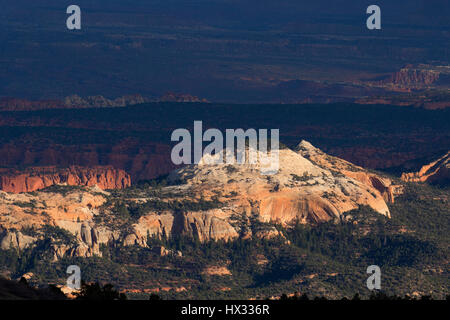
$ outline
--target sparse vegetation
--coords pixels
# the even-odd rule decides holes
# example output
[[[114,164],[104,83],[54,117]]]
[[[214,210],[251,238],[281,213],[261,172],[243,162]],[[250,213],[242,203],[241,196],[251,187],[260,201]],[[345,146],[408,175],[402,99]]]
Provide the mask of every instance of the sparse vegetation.
[[[120,290],[130,288],[174,288],[167,291],[158,291],[158,297],[165,299],[225,299],[277,297],[299,291],[311,297],[324,297],[328,299],[353,298],[356,293],[361,300],[371,298],[371,293],[365,286],[367,265],[377,264],[382,268],[384,294],[402,296],[417,291],[419,295],[442,299],[448,294],[449,283],[445,271],[445,262],[449,255],[448,248],[449,237],[448,230],[450,215],[447,199],[448,193],[430,186],[410,184],[406,186],[405,194],[396,199],[396,203],[390,205],[392,219],[381,216],[368,206],[347,212],[340,223],[332,222],[314,226],[298,224],[288,228],[266,223],[261,223],[252,215],[236,214],[233,223],[243,235],[276,229],[281,235],[267,239],[240,239],[228,242],[219,241],[202,243],[196,238],[189,238],[182,235],[161,238],[148,236],[147,241],[149,247],[101,245],[102,257],[82,258],[63,258],[59,261],[50,263],[52,257],[44,254],[52,243],[45,239],[19,253],[14,250],[0,251],[0,265],[15,276],[30,272],[36,274],[36,283],[59,283],[66,278],[65,267],[70,264],[79,265],[83,271],[83,279],[87,282],[111,283]],[[185,210],[204,209],[216,205],[213,201],[200,200],[194,203],[179,201],[166,201],[135,204],[124,201],[108,204],[109,208],[115,211],[118,219],[127,222],[119,227],[125,230],[133,219],[148,210]],[[232,275],[220,276],[203,274],[204,267],[213,265],[225,266]],[[57,228],[50,228],[44,232],[61,241],[70,241],[71,237]],[[172,255],[162,256],[151,249],[160,246],[173,251],[182,251],[183,257]],[[151,293],[126,293],[129,298],[149,299]]]
[[[296,181],[305,182],[310,180],[314,178],[314,176],[309,174],[308,172],[304,172],[302,176],[299,176],[295,174],[291,174],[293,180]]]

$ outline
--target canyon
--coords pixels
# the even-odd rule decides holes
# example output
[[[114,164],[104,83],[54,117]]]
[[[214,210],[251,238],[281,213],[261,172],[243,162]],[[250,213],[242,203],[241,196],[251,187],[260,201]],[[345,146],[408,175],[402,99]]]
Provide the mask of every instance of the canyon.
[[[1,37],[0,82],[0,278],[26,279],[30,285],[66,284],[68,265],[79,265],[84,282],[110,283],[132,298],[147,299],[152,292],[164,299],[262,299],[279,296],[343,298],[369,298],[364,282],[368,265],[381,265],[383,294],[444,299],[448,294],[449,221],[450,79],[449,5],[443,0],[382,1],[383,30],[366,30],[364,8],[360,3],[341,0],[303,1],[192,1],[90,1],[80,5],[85,13],[82,30],[66,30],[60,4],[53,0],[17,0],[3,5],[0,13]],[[195,121],[202,121],[204,130],[215,128],[224,133],[229,129],[279,130],[279,170],[273,175],[261,174],[262,163],[210,163],[208,155],[186,166],[175,165],[170,156],[176,142],[170,139],[176,129],[195,132]],[[0,291],[9,285],[0,279]],[[192,149],[203,149],[208,140]]]
[[[133,183],[167,174],[177,167],[169,160],[174,143],[169,140],[174,129],[181,128],[191,129],[194,120],[203,119],[204,129],[215,128],[222,130],[229,128],[280,128],[280,143],[294,148],[300,138],[310,141],[325,152],[369,169],[380,169],[397,174],[418,170],[426,161],[441,155],[450,148],[450,134],[448,125],[449,109],[436,110],[378,105],[335,104],[323,105],[232,105],[197,103],[149,103],[135,106],[123,107],[68,109],[52,109],[28,111],[0,111],[0,167],[9,170],[21,171],[27,168],[50,167],[67,168],[74,165],[82,167],[111,166],[129,174]]]

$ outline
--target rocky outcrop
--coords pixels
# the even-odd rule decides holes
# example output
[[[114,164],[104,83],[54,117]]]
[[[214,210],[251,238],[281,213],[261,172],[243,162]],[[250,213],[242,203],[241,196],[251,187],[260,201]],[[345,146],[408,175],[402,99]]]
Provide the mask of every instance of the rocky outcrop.
[[[88,257],[101,254],[100,245],[119,240],[120,230],[112,230],[105,226],[95,224],[94,219],[99,213],[99,208],[105,203],[107,194],[96,186],[84,189],[74,189],[68,193],[48,192],[37,192],[33,194],[25,193],[17,194],[0,192],[0,230],[5,230],[0,236],[0,244],[2,249],[16,248],[21,249],[31,246],[39,239],[51,239],[51,244],[48,253],[56,260],[66,256]],[[67,232],[66,236],[62,236],[58,229]]]
[[[88,168],[76,166],[72,166],[68,168],[44,167],[36,167],[28,168],[24,171],[20,171],[5,169],[0,169],[0,189],[7,192],[19,193],[22,192],[30,192],[45,188],[57,184],[63,184],[79,186],[92,186],[96,185],[102,189],[122,189],[131,185],[131,178],[125,171],[106,166],[106,167],[97,166]]]
[[[232,274],[230,270],[227,267],[223,266],[208,266],[201,272],[204,274],[212,276],[231,276]]]
[[[345,160],[335,157],[326,154],[306,141],[302,141],[297,147],[297,151],[303,156],[322,167],[330,170],[337,171],[346,176],[354,179],[377,190],[382,195],[386,202],[394,203],[395,197],[403,192],[403,186],[399,185],[394,185],[390,179],[368,171]]]
[[[64,100],[64,105],[68,107],[75,108],[85,107],[86,108],[112,107],[121,107],[149,102],[150,100],[140,95],[132,95],[124,96],[113,99],[109,99],[104,97],[100,95],[94,96],[90,96],[83,98],[77,95],[68,96]]]
[[[404,173],[402,174],[401,179],[406,182],[426,182],[434,184],[439,184],[446,185],[450,184],[450,151],[443,156],[437,160],[423,166],[418,172]]]
[[[63,108],[65,104],[61,101],[57,100],[36,100],[34,101],[26,99],[7,97],[9,98],[0,98],[0,110],[5,111],[12,111],[33,110],[50,109],[59,108]]]
[[[395,72],[385,79],[380,81],[379,84],[391,86],[398,88],[403,88],[408,90],[415,89],[426,89],[426,88],[443,86],[444,87],[448,86],[448,78],[450,74],[450,67],[443,65],[433,65],[423,64],[413,65],[409,64],[399,70],[400,71]]]
[[[121,107],[139,104],[151,101],[151,100],[140,95],[136,94],[137,95],[130,95],[118,97],[114,99],[109,99],[100,95],[94,96],[90,96],[83,98],[77,95],[73,95],[66,97],[62,100],[31,100],[16,98],[4,98],[0,99],[0,110],[5,111],[13,111],[36,110],[50,109],[71,108],[91,108],[114,107]]]
[[[436,71],[432,70],[414,68],[413,66],[409,65],[397,72],[392,75],[388,82],[398,86],[405,87],[421,87],[428,86],[432,84],[438,80],[440,73]]]
[[[139,244],[137,245],[146,246],[147,236],[155,237],[169,237],[174,234],[179,235],[183,235],[197,238],[202,242],[209,240],[223,240],[227,241],[239,236],[236,230],[229,222],[231,213],[226,213],[222,210],[216,209],[205,211],[193,211],[175,214],[172,212],[166,212],[160,213],[154,212],[150,212],[140,218],[138,222],[133,225],[133,233],[127,236],[125,240],[125,245]]]
[[[156,101],[163,102],[194,102],[207,103],[208,101],[209,100],[198,98],[200,97],[189,95],[191,94],[183,94],[179,93],[167,92]]]
[[[275,228],[275,224],[280,224],[288,228],[297,223],[317,224],[328,221],[341,221],[344,213],[363,205],[369,206],[382,215],[391,216],[386,202],[393,202],[395,197],[394,186],[389,179],[367,171],[343,160],[330,156],[303,140],[295,151],[286,148],[279,151],[279,171],[272,175],[261,174],[261,162],[237,164],[209,163],[206,155],[200,163],[175,170],[167,178],[176,184],[159,189],[158,196],[145,190],[110,194],[97,187],[64,187],[20,194],[0,192],[0,247],[21,249],[31,246],[40,239],[50,238],[49,253],[55,261],[65,256],[88,257],[101,254],[101,245],[148,247],[160,256],[169,255],[182,257],[182,253],[171,251],[163,247],[154,245],[153,239],[183,236],[194,238],[200,241],[219,240],[229,241],[235,239],[284,237],[282,232]],[[139,208],[139,216],[132,219],[116,207],[117,201],[126,207]],[[150,201],[178,203],[182,206],[141,206]],[[200,202],[208,205],[199,206]]]
[[[1,242],[0,240],[0,248],[3,250],[7,250],[12,248],[15,249],[24,249],[29,246],[36,241],[36,238],[22,234],[20,231],[13,231],[9,230],[4,233],[6,234],[0,235]]]
[[[152,248],[152,252],[153,252],[160,256],[174,256],[181,257],[183,256],[181,251],[177,250],[178,251],[168,249],[163,246],[155,246],[153,247]]]
[[[189,186],[190,192],[199,195],[210,193],[229,193],[231,198],[226,208],[222,208],[222,212],[245,214],[255,213],[260,221],[287,225],[296,221],[303,223],[317,223],[341,218],[342,213],[356,208],[361,205],[368,205],[381,214],[389,216],[390,214],[384,198],[393,200],[393,195],[389,192],[390,181],[366,172],[367,177],[357,176],[352,176],[351,171],[346,175],[339,171],[343,168],[331,166],[327,159],[328,155],[315,148],[306,142],[302,142],[297,152],[287,149],[279,150],[279,172],[269,176],[260,174],[260,164],[212,164],[207,164],[206,157],[198,164],[179,169],[169,174],[169,180],[176,181],[184,181]],[[365,172],[361,167],[359,173]],[[308,153],[311,160],[306,158]]]
[[[0,98],[0,111],[18,111],[33,110],[56,109],[67,108],[65,109],[94,108],[119,107],[129,106],[151,102],[194,102],[207,103],[207,100],[188,94],[168,92],[157,98],[149,98],[138,94],[121,96],[113,99],[107,98],[101,95],[82,97],[76,94],[68,96],[61,100],[30,100],[26,99],[9,97],[5,98]]]

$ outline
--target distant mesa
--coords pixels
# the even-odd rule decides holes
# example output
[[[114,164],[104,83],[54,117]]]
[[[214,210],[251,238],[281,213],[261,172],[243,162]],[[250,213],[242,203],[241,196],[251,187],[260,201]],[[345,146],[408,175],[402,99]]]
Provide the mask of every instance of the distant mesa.
[[[403,106],[408,106],[423,107],[427,109],[442,109],[450,107],[450,66],[446,65],[438,65],[420,64],[416,65],[408,64],[399,70],[391,74],[364,81],[365,86],[375,89],[382,89],[386,91],[382,94],[374,92],[366,97],[356,99],[355,102],[361,104],[387,104]]]
[[[159,102],[187,102],[208,103],[209,101],[205,99],[202,99],[196,96],[193,96],[189,94],[184,94],[169,92],[168,92],[156,100]]]
[[[187,102],[206,103],[209,101],[189,94],[168,92],[157,98],[149,98],[138,94],[121,96],[113,99],[107,98],[101,95],[82,97],[74,94],[66,97],[61,100],[31,100],[19,98],[8,97],[0,98],[0,111],[24,111],[50,109],[59,109],[94,108],[123,107],[152,102]]]
[[[140,95],[136,94],[137,95],[130,95],[119,97],[115,99],[108,99],[100,95],[94,96],[90,96],[83,98],[77,95],[73,95],[69,96],[64,99],[64,106],[74,108],[81,108],[83,107],[88,108],[111,107],[123,107],[129,105],[134,105],[149,102],[150,100]]]
[[[124,96],[114,99],[108,99],[100,95],[83,98],[77,95],[72,95],[60,100],[32,100],[17,98],[0,98],[0,111],[27,111],[32,110],[55,109],[86,108],[117,107],[121,107],[143,103],[150,101],[150,100],[139,95],[134,95]]]
[[[386,83],[401,87],[414,88],[421,88],[432,85],[438,81],[440,77],[441,71],[422,65],[416,67],[412,65],[408,65],[391,75],[390,79],[383,81]]]
[[[66,107],[62,101],[56,100],[31,100],[19,98],[9,97],[0,98],[0,111],[13,111],[32,110],[49,109],[62,108]]]
[[[416,90],[443,87],[447,87],[450,83],[450,66],[440,65],[418,64],[417,65],[409,64],[387,76],[372,80],[372,83],[378,85],[382,85],[411,90]]]

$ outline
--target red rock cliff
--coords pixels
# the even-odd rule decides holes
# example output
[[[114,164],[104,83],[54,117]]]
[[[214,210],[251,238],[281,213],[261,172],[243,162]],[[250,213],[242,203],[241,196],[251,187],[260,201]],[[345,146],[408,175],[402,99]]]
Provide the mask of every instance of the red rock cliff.
[[[19,193],[22,192],[30,192],[48,187],[55,184],[61,184],[65,183],[69,185],[91,186],[96,185],[102,189],[120,189],[125,188],[131,185],[131,179],[129,174],[120,169],[116,169],[110,166],[101,166],[89,167],[71,166],[67,168],[47,167],[35,167],[29,168],[24,171],[20,171],[8,169],[0,169],[0,189],[7,192]]]
[[[443,156],[437,160],[429,164],[425,165],[417,172],[403,173],[401,177],[402,180],[408,182],[425,182],[443,184],[449,184],[450,180],[450,151]]]

